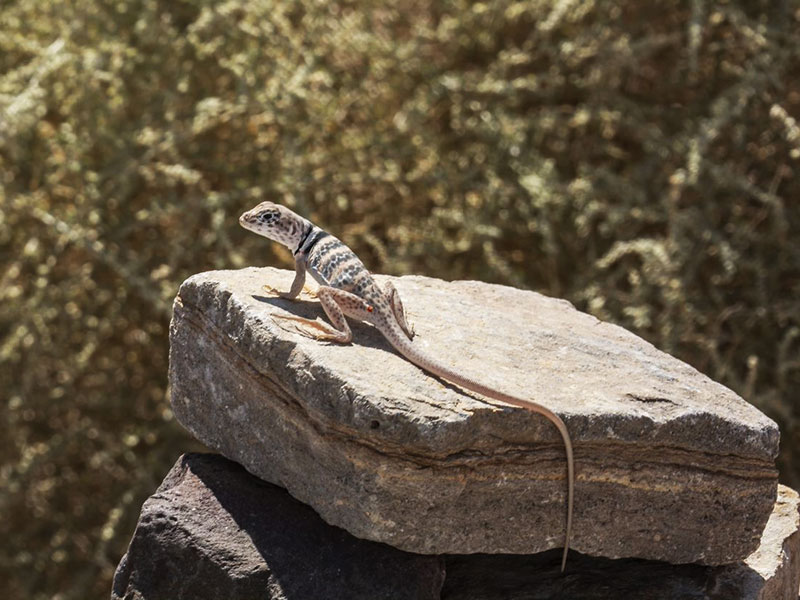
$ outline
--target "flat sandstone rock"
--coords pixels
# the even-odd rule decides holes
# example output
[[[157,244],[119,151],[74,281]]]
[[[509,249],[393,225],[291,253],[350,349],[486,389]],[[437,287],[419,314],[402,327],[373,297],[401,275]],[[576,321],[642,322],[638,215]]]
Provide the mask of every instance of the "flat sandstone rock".
[[[173,410],[179,421],[203,442],[311,506],[328,522],[361,537],[419,553],[534,553],[563,546],[566,511],[565,453],[558,431],[542,416],[469,393],[428,375],[398,355],[374,328],[355,324],[353,345],[321,343],[278,326],[271,316],[325,317],[318,302],[306,296],[295,302],[278,299],[261,289],[264,284],[288,291],[294,273],[280,269],[249,269],[200,273],[184,282],[176,299],[171,330],[170,372]],[[773,422],[733,392],[625,330],[575,310],[568,302],[506,287],[475,282],[448,282],[422,277],[394,278],[422,348],[446,363],[508,393],[542,403],[562,416],[574,441],[577,477],[572,548],[583,553],[611,558],[636,557],[680,563],[724,564],[742,560],[755,550],[776,498],[778,430]]]

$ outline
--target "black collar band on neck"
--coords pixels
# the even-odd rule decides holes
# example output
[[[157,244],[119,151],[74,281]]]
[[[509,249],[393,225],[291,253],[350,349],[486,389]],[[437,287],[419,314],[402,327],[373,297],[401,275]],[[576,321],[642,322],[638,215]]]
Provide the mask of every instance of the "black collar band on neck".
[[[307,228],[303,236],[299,241],[297,246],[293,253],[295,256],[300,252],[309,236],[314,229],[314,224],[309,223]]]

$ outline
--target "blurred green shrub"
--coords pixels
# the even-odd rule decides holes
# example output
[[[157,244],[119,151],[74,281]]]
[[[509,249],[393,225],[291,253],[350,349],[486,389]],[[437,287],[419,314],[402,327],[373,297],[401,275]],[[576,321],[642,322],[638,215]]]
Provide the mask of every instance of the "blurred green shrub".
[[[783,431],[782,480],[800,488],[798,400],[800,368],[800,9],[796,2],[672,0],[642,2],[548,1],[478,3],[462,1],[371,2],[147,0],[6,0],[0,9],[0,406],[0,581],[4,598],[81,598],[108,595],[111,575],[128,542],[141,503],[190,440],[173,421],[167,398],[168,323],[172,298],[181,280],[196,271],[266,263],[290,265],[289,257],[237,227],[237,214],[264,198],[278,199],[338,233],[377,271],[496,281],[568,298],[581,308],[627,327],[728,385],[779,421]]]

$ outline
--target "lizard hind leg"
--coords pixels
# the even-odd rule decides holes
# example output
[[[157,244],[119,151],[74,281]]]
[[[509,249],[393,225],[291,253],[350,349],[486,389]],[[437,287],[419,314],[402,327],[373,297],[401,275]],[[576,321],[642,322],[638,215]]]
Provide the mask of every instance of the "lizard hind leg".
[[[410,327],[406,319],[405,310],[397,290],[391,282],[387,282],[384,287],[385,293],[389,300],[390,305],[395,318],[398,324],[407,337],[413,340],[415,333],[413,326]]]
[[[272,318],[300,323],[294,326],[295,331],[301,334],[314,339],[342,343],[350,343],[352,339],[352,331],[345,317],[346,314],[360,320],[365,320],[371,313],[369,305],[361,298],[351,293],[335,288],[325,286],[318,288],[317,295],[331,324],[293,316],[276,316]]]

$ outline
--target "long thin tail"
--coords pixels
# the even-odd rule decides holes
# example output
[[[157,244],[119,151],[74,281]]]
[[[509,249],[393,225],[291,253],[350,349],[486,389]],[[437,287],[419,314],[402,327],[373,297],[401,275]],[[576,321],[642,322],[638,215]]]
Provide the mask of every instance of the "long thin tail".
[[[561,566],[562,573],[565,569],[571,536],[574,493],[574,462],[572,445],[570,436],[565,424],[561,418],[549,409],[535,402],[514,397],[491,388],[457,372],[435,360],[420,349],[405,337],[398,326],[394,336],[386,336],[394,347],[408,360],[423,369],[433,374],[471,391],[484,395],[490,398],[540,414],[552,422],[558,430],[563,440],[566,452],[567,462],[568,495],[567,504],[567,519],[564,548]]]

